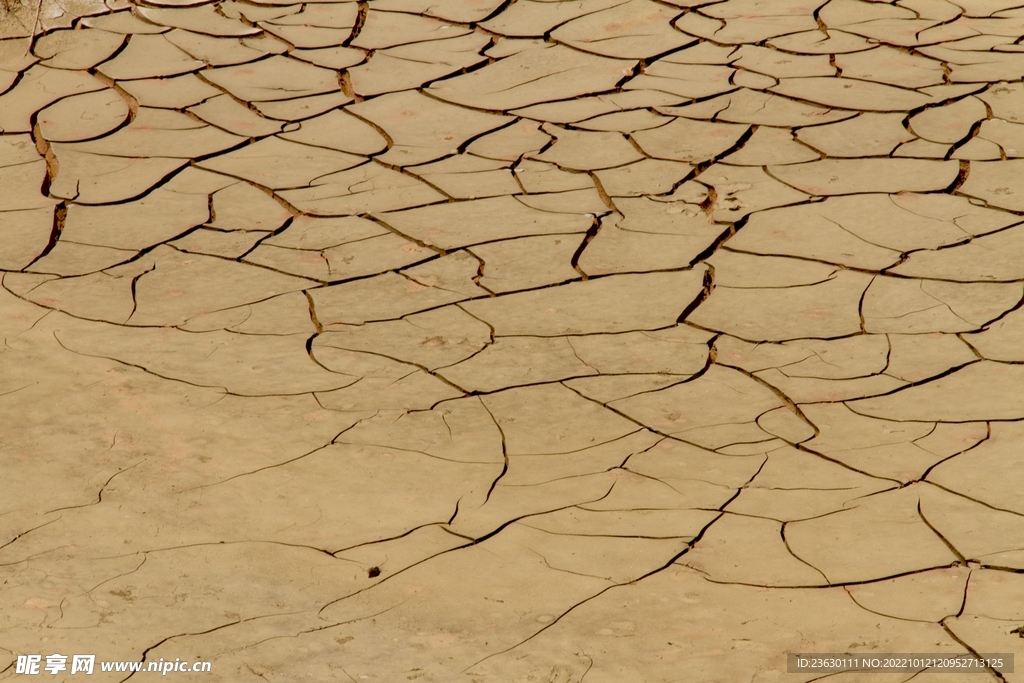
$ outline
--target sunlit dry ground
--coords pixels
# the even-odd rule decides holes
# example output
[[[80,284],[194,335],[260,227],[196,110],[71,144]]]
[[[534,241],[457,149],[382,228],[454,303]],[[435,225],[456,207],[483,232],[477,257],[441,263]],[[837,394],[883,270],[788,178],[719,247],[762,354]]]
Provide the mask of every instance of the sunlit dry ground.
[[[1021,0],[828,0],[582,0],[383,0],[286,4],[287,0],[50,0],[10,2],[4,3],[0,47],[0,337],[0,679],[14,678],[17,654],[94,653],[102,660],[210,660],[214,672],[174,679],[239,682],[362,681],[601,683],[811,681],[821,674],[785,674],[786,652],[1012,652],[1024,656],[1024,373],[1024,19]],[[932,683],[963,681],[963,674],[933,674]],[[847,675],[826,680],[851,683],[880,678]]]

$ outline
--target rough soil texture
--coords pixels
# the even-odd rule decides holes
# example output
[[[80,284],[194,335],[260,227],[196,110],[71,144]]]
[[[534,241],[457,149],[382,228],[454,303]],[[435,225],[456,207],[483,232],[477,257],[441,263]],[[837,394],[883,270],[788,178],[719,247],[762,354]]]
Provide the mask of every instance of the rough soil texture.
[[[46,0],[4,3],[0,36],[0,460],[0,679],[14,679],[16,654],[96,653],[100,660],[211,660],[213,674],[173,674],[180,680],[596,683],[809,681],[821,674],[785,674],[786,652],[1013,652],[1024,662],[1024,271],[1024,11],[1019,0],[759,0],[693,1],[383,0],[286,4],[288,0]],[[972,680],[1024,681],[1024,674],[987,674]]]

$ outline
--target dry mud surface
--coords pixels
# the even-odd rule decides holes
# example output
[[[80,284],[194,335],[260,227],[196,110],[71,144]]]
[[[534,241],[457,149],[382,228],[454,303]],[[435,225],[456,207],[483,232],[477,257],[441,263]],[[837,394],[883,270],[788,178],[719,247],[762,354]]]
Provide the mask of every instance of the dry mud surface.
[[[41,4],[5,2],[0,43],[0,459],[0,679],[14,679],[17,654],[96,653],[101,660],[210,660],[213,674],[173,674],[182,680],[593,683],[811,681],[821,674],[785,674],[785,652],[1012,652],[1024,656],[1024,273],[1024,11],[1019,0],[758,0],[694,1],[383,0],[287,4],[287,0],[44,0]],[[826,680],[848,683],[878,679],[844,674]],[[969,679],[1023,681],[1023,673]]]

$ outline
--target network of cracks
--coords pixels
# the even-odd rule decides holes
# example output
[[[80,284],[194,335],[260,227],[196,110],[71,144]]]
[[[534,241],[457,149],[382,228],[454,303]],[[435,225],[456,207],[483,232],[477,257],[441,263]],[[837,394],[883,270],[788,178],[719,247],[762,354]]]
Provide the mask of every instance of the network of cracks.
[[[693,0],[382,0],[286,4],[286,0],[8,0],[0,10],[0,459],[0,679],[14,678],[17,654],[96,653],[101,660],[210,660],[215,681],[623,682],[866,681],[872,676],[785,673],[787,652],[1024,652],[1024,56],[1022,0]],[[964,674],[906,673],[886,680],[961,681]],[[976,680],[1021,681],[1021,675],[990,670]]]

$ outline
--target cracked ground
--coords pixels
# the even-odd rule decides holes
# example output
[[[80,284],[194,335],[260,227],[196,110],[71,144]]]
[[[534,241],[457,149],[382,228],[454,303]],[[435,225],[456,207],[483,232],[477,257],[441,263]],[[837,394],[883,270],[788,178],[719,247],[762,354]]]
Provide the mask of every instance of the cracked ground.
[[[0,10],[0,460],[0,679],[14,679],[17,654],[94,653],[102,660],[209,660],[213,673],[171,677],[239,682],[354,681],[601,683],[816,681],[822,674],[786,674],[786,652],[1024,652],[1024,137],[1023,0],[723,0],[382,0],[288,4],[288,0],[6,0]],[[972,680],[1024,681],[1024,674],[988,672]],[[841,683],[878,679],[850,673],[826,678]],[[935,683],[963,681],[962,674],[932,674]]]

